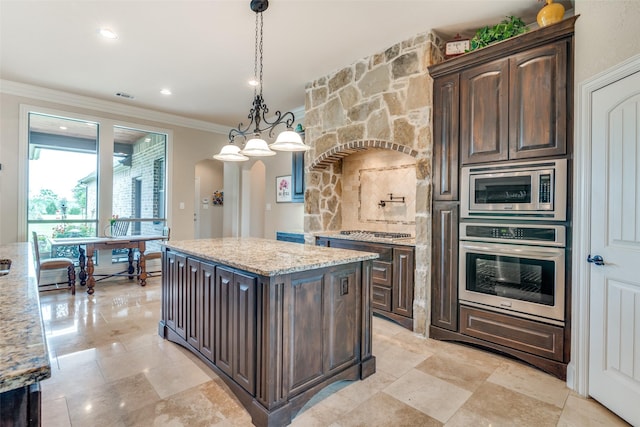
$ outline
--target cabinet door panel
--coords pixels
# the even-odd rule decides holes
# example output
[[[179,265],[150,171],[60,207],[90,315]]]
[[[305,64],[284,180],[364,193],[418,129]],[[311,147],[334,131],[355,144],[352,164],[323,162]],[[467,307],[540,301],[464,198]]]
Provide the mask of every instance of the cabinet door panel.
[[[433,156],[434,184],[433,196],[435,200],[458,200],[459,136],[459,75],[455,74],[434,80],[434,152]]]
[[[198,294],[200,297],[201,314],[200,321],[201,325],[200,342],[200,352],[210,361],[214,362],[214,335],[215,315],[216,311],[215,306],[215,266],[201,261],[199,273],[199,290]]]
[[[233,332],[234,350],[234,361],[232,367],[233,375],[233,379],[251,394],[255,395],[255,365],[256,351],[255,347],[256,335],[256,278],[252,276],[236,273],[234,275],[234,298],[233,310],[236,312],[233,314],[234,324]]]
[[[432,279],[432,324],[453,331],[457,331],[458,325],[457,309],[458,305],[458,229],[459,203],[434,203],[433,224]]]
[[[508,106],[508,64],[508,59],[501,59],[471,68],[461,73],[460,80],[460,114],[461,136],[461,160],[463,164],[504,160],[508,159],[508,119],[509,115]]]
[[[393,286],[392,311],[397,314],[408,317],[412,317],[413,294],[414,282],[414,248],[394,248],[393,251],[394,262],[393,267]]]
[[[563,41],[514,55],[510,59],[510,158],[515,159],[566,154],[567,92],[567,43]]]
[[[199,276],[200,262],[192,259],[187,259],[186,277],[187,281],[186,286],[187,293],[186,297],[187,309],[187,321],[186,326],[187,342],[195,348],[199,350],[200,346],[201,324],[200,320],[202,312],[202,308],[200,292]]]
[[[163,318],[165,321],[167,326],[175,331],[176,304],[174,304],[174,298],[176,298],[175,292],[174,279],[176,276],[175,270],[176,266],[175,259],[175,253],[168,251],[163,251],[163,268],[162,281],[163,303],[162,309],[163,311]]]
[[[186,257],[176,254],[175,257],[173,273],[171,298],[172,310],[174,314],[174,318],[173,329],[181,338],[186,339],[187,309],[186,294],[187,272],[187,261]]]
[[[215,365],[232,378],[233,359],[232,357],[233,347],[232,339],[233,335],[232,325],[233,290],[233,271],[217,266],[215,276],[215,299],[216,303],[215,310]]]
[[[320,273],[315,275],[303,274],[291,280],[291,285],[285,296],[285,309],[287,313],[285,317],[285,328],[288,332],[284,334],[289,340],[287,346],[290,350],[284,353],[290,358],[284,366],[288,366],[288,375],[289,393],[293,394],[304,388],[310,383],[322,376],[324,367],[323,362],[323,354],[318,350],[322,349],[325,332],[321,325],[323,321],[323,312],[317,308],[322,306],[323,289],[326,285],[324,275]]]
[[[325,285],[323,291],[324,323],[323,328],[325,332],[324,347],[324,373],[328,374],[332,371],[341,369],[355,362],[359,356],[358,337],[358,319],[361,313],[351,308],[360,306],[360,277],[356,269],[339,269],[325,274]]]

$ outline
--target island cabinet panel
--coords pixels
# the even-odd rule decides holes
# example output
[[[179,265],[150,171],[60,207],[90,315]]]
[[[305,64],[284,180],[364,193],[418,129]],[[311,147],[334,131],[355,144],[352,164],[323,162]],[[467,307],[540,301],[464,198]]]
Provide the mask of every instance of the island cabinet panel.
[[[508,126],[509,112],[508,100],[509,88],[508,84],[509,74],[508,69],[509,63],[508,59],[501,59],[473,67],[461,73],[460,82],[460,110],[461,142],[461,160],[463,164],[504,160],[508,159]]]
[[[198,348],[203,355],[210,361],[214,362],[215,334],[215,282],[215,266],[205,262],[199,262],[197,299],[196,303],[198,308],[199,315],[195,320],[200,326],[200,330],[199,334],[200,338]]]
[[[567,44],[565,40],[514,55],[510,59],[510,145],[509,159],[516,159],[558,155],[564,155],[566,151],[567,101]]]
[[[323,298],[324,274],[305,277],[292,278],[289,291],[285,298],[285,336],[290,337],[286,344],[289,351],[285,352],[288,356],[289,372],[285,373],[288,377],[289,392],[294,392],[321,377],[324,371],[324,355],[322,351],[325,332],[323,325],[324,312],[317,307],[322,307]]]
[[[220,266],[216,268],[215,292],[216,296],[214,309],[216,313],[215,342],[215,362],[217,366],[250,393],[255,394],[255,362],[256,312],[256,276],[245,275]]]
[[[163,276],[163,291],[170,296],[164,302],[166,313],[165,319],[167,326],[182,338],[186,340],[186,325],[187,321],[186,300],[187,296],[186,289],[186,282],[187,272],[186,257],[182,255],[171,252],[166,254],[165,258],[163,262],[165,268]]]
[[[358,320],[360,315],[359,307],[361,298],[360,279],[360,272],[353,268],[335,270],[325,273],[325,286],[323,286],[323,298],[324,316],[323,327],[326,335],[323,345],[323,350],[325,362],[324,371],[328,374],[354,364],[358,360],[359,352],[358,342],[359,336]]]
[[[186,300],[187,306],[186,338],[188,343],[196,348],[200,349],[201,345],[201,335],[202,325],[200,321],[202,317],[202,302],[201,297],[202,289],[200,283],[200,262],[196,261],[192,259],[188,259],[186,269],[186,286],[187,296]]]
[[[308,269],[269,276],[253,273],[165,248],[163,255],[163,318],[160,323],[160,335],[186,347],[217,373],[252,416],[252,422],[258,426],[280,426],[289,424],[299,409],[318,392],[334,381],[363,379],[375,372],[375,358],[372,354],[370,305],[372,278],[370,256],[363,254],[364,259],[318,268],[315,260]],[[178,333],[177,308],[182,303],[187,314],[183,326],[186,334]]]

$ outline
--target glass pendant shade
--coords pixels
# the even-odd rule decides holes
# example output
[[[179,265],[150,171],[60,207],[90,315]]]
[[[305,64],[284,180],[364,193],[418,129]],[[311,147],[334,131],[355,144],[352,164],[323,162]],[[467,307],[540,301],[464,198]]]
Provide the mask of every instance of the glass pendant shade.
[[[275,142],[269,146],[272,150],[283,151],[297,152],[298,151],[306,151],[310,149],[310,147],[304,144],[301,137],[299,133],[294,131],[288,130],[280,133],[277,138]]]
[[[218,160],[225,161],[238,162],[250,160],[248,157],[240,153],[240,149],[238,146],[231,144],[226,144],[221,150],[219,154],[213,156],[213,158]]]
[[[246,142],[245,146],[240,152],[242,155],[256,157],[272,156],[276,154],[274,151],[272,151],[264,140],[259,138],[252,138]]]

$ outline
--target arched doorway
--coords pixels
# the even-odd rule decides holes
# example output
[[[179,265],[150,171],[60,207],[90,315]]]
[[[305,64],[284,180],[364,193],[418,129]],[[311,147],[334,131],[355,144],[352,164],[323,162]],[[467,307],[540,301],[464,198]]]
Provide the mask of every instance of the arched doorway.
[[[194,238],[215,238],[223,236],[223,209],[221,204],[217,203],[213,196],[215,192],[222,191],[224,187],[224,171],[222,163],[208,158],[197,163],[195,167],[194,199]]]

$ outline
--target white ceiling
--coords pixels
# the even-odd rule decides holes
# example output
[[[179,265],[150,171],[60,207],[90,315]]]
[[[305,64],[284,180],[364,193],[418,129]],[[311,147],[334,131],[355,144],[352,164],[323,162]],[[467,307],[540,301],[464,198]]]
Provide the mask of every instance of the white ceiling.
[[[253,72],[255,14],[249,8],[250,0],[139,0],[135,1],[115,0],[102,1],[82,0],[0,0],[0,78],[184,116],[226,126],[235,126],[247,118],[254,91],[247,83]],[[420,33],[433,30],[447,38],[460,32],[471,37],[477,28],[497,23],[506,16],[516,15],[531,23],[543,4],[537,0],[368,0],[272,0],[264,16],[264,98],[271,111],[296,109],[303,106],[305,84]],[[98,29],[107,26],[119,33],[118,40],[104,40],[97,34]],[[115,97],[115,92],[125,92],[136,97],[131,100]],[[159,90],[166,87],[172,90],[172,96],[161,95]]]

